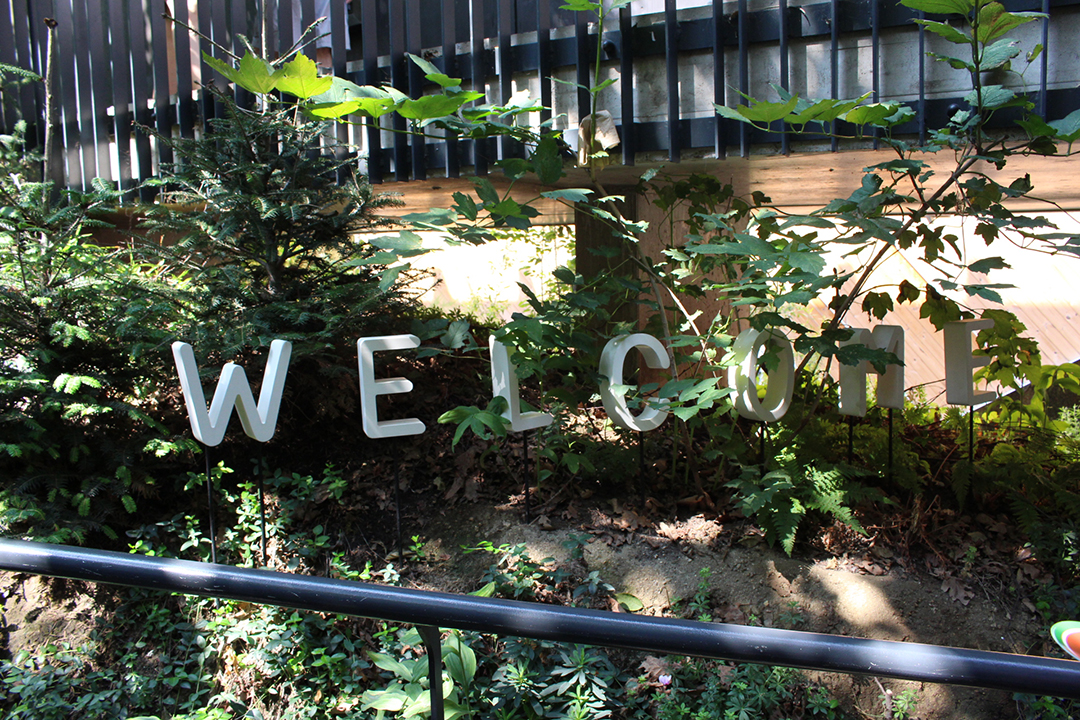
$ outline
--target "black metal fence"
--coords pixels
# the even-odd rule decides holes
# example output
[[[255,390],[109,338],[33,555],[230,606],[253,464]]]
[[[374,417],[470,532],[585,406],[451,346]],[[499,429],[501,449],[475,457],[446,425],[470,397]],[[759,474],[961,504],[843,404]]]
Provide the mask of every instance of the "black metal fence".
[[[677,655],[711,658],[977,687],[1080,699],[1080,662],[901,642],[872,640],[781,629],[669,619],[406,589],[371,584],[187,561],[13,540],[0,540],[0,569],[281,606],[314,611],[345,614],[418,625],[429,652],[429,667],[435,676],[441,674],[438,627]],[[433,718],[441,718],[441,683],[431,682]]]
[[[599,41],[606,71],[620,79],[600,100],[619,122],[622,162],[631,166],[646,152],[676,163],[689,152],[704,156],[747,155],[755,145],[773,142],[782,153],[790,149],[787,139],[717,117],[711,103],[734,105],[741,92],[767,96],[769,83],[819,97],[852,97],[869,91],[875,99],[897,98],[910,102],[919,112],[906,131],[918,135],[943,122],[961,103],[933,74],[923,52],[937,41],[912,23],[914,12],[890,0],[826,0],[749,10],[749,0],[640,0],[610,16],[602,38],[588,15],[562,10],[554,0],[329,0],[329,42],[334,72],[361,84],[390,84],[415,97],[425,92],[425,81],[405,53],[424,55],[448,74],[485,89],[489,101],[506,101],[515,91],[528,87],[574,140],[577,120],[588,114],[589,93],[555,84],[553,74],[586,85]],[[140,126],[188,137],[221,111],[201,89],[203,82],[223,82],[199,57],[212,50],[210,40],[240,52],[241,33],[260,46],[263,40],[262,8],[268,8],[266,45],[284,51],[294,40],[293,4],[299,4],[303,25],[315,19],[315,0],[0,0],[0,62],[45,72],[45,18],[55,18],[59,35],[58,86],[63,182],[79,188],[99,177],[128,189],[171,159]],[[421,179],[430,174],[457,176],[466,166],[483,175],[493,161],[515,149],[487,141],[425,140],[371,129],[340,131],[373,181]],[[1061,117],[1080,105],[1079,77],[1062,76],[1069,44],[1056,41],[1080,6],[1080,0],[1005,0],[1011,10],[1041,10],[1051,16],[1025,30],[1048,48],[1024,81],[1044,116]],[[44,94],[40,84],[5,93],[0,104],[0,124],[7,131],[21,114],[31,125],[31,135],[40,142],[44,136]],[[197,27],[201,38],[183,26]]]

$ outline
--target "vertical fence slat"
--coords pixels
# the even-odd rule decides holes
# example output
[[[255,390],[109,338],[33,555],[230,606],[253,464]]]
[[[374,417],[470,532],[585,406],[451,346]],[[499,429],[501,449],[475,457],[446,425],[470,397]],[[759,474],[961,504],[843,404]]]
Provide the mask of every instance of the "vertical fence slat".
[[[94,0],[86,0],[89,55],[91,70],[89,81],[93,98],[92,108],[94,133],[97,155],[97,177],[108,183],[114,182],[114,177],[110,136],[112,125],[108,110],[112,103],[110,60],[105,31],[105,23],[109,9],[107,5]]]
[[[32,34],[30,28],[30,20],[27,4],[18,0],[13,0],[13,29],[15,48],[16,65],[44,76],[43,69],[39,63],[32,42]],[[21,114],[27,123],[26,140],[30,148],[43,145],[42,120],[44,113],[43,105],[39,103],[37,94],[34,86],[40,83],[22,85],[19,91],[19,103]]]
[[[378,29],[376,0],[354,0],[361,3],[361,31],[364,77],[364,84],[377,86],[381,85],[378,68]],[[381,183],[383,179],[381,132],[379,120],[370,118],[367,122],[368,179],[373,183]]]
[[[486,86],[487,74],[484,59],[484,0],[470,0],[470,40],[472,79],[474,91],[486,94]],[[481,138],[473,139],[474,173],[479,176],[487,175],[488,170],[488,160],[486,154],[486,141]],[[486,97],[478,100],[478,104],[486,104]]]
[[[198,36],[200,64],[200,76],[203,87],[199,95],[203,122],[203,132],[207,131],[209,127],[209,120],[215,116],[213,97],[205,88],[217,80],[213,70],[201,59],[208,54],[213,55],[213,48],[209,39],[212,33],[212,5],[211,0],[201,0],[197,5],[197,21],[196,26],[201,34]]]
[[[406,7],[407,35],[406,44],[408,52],[419,57],[422,49],[420,0],[407,0]],[[422,131],[410,137],[411,143],[411,159],[412,177],[416,180],[426,179],[425,147],[426,143]],[[416,63],[407,60],[409,85],[409,93],[411,97],[418,98],[423,94],[425,81],[422,71]]]
[[[175,107],[172,101],[170,90],[169,66],[167,52],[168,43],[166,21],[163,15],[165,11],[165,0],[149,0],[149,22],[152,41],[154,111],[155,127],[158,133],[166,137],[171,137],[175,121]],[[159,163],[171,163],[173,159],[171,148],[167,144],[157,141],[157,155]],[[176,53],[176,70],[187,61],[187,57],[181,57]]]
[[[552,118],[553,97],[552,89],[551,26],[552,22],[551,5],[551,0],[537,0],[536,4],[537,18],[537,35],[538,75],[540,86],[540,100],[542,107],[540,116],[541,124],[548,121]]]
[[[150,96],[148,77],[145,7],[142,0],[130,0],[128,10],[130,25],[130,53],[132,73],[133,103],[133,118],[137,125],[133,130],[136,144],[138,174],[137,182],[151,177],[153,173],[150,150],[151,146],[149,135],[140,128],[150,127],[152,120],[148,103]],[[152,200],[152,191],[148,188],[140,189],[140,198],[144,201]]]
[[[508,103],[513,92],[513,71],[511,59],[511,36],[513,32],[513,13],[512,6],[513,0],[498,0],[498,72],[500,91],[500,102],[504,104]],[[499,157],[503,159],[520,155],[520,144],[506,137],[499,137]]]
[[[279,56],[284,56],[292,46],[297,39],[293,29],[292,18],[292,2],[289,0],[279,0],[277,8],[277,45]]]
[[[1040,87],[1037,111],[1043,119],[1047,120],[1048,104],[1047,89],[1048,77],[1049,37],[1050,7],[1050,0],[1042,0],[1041,11],[1045,16],[1041,22],[1041,41],[1043,48],[1040,65]]]
[[[10,3],[6,0],[0,0],[0,63],[14,65],[14,49],[13,26],[10,14]],[[9,92],[0,87],[0,131],[9,132],[13,128],[16,118],[14,104],[11,100]]]
[[[636,129],[633,81],[634,75],[634,53],[632,8],[628,5],[619,9],[620,55],[620,78],[622,135],[620,139],[622,150],[623,164],[632,167],[635,163],[636,150],[635,133]]]
[[[588,138],[580,135],[580,122],[591,113],[591,95],[586,88],[591,87],[591,80],[589,70],[592,64],[591,54],[588,47],[588,25],[585,13],[578,12],[575,19],[575,44],[576,80],[578,87],[576,95],[578,127],[579,131],[578,142],[579,149],[587,147]],[[592,154],[592,148],[587,148],[587,153]]]
[[[331,48],[333,72],[335,76],[344,78],[347,74],[346,39],[348,31],[348,12],[344,0],[331,0]],[[341,122],[334,123],[336,139],[334,150],[335,159],[340,163],[344,163],[348,155],[347,145],[349,141],[349,129],[347,125]],[[347,168],[342,165],[338,171],[339,182],[345,182],[349,173]]]
[[[389,5],[390,74],[392,86],[403,93],[409,93],[409,88],[405,58],[406,4],[405,0],[392,0]],[[405,133],[407,125],[404,117],[394,112],[392,121],[395,132],[393,139],[395,180],[403,181],[408,179],[409,138]]]
[[[178,23],[166,23],[166,30],[174,36],[177,62],[176,68],[177,84],[177,119],[180,135],[185,138],[193,138],[196,118],[196,106],[193,100],[193,75],[190,57],[191,49],[191,32],[184,26],[190,22],[186,0],[176,0],[173,5],[173,14]]]
[[[713,72],[713,101],[716,105],[725,106],[726,102],[725,33],[726,22],[723,10],[723,0],[712,0],[712,8]],[[714,113],[713,117],[714,135],[714,150],[716,157],[721,159],[726,157],[726,124],[723,117],[718,113]]]
[[[132,137],[130,53],[126,33],[128,24],[126,14],[127,9],[125,0],[109,0],[109,23],[112,77],[112,96],[114,111],[114,134],[116,142],[116,154],[118,165],[118,178],[120,190],[130,190],[133,185],[131,146]]]
[[[211,9],[211,22],[209,33],[215,44],[223,48],[230,48],[231,44],[227,28],[228,0],[212,0]],[[225,116],[224,105],[221,100],[213,99],[213,117],[218,118]],[[227,87],[228,81],[222,76],[215,72],[213,76],[216,86],[224,91]],[[217,50],[211,53],[216,56],[221,56],[221,51]],[[230,58],[224,57],[219,58],[226,62],[230,62]],[[208,69],[204,67],[204,74]]]
[[[831,97],[834,101],[839,98],[839,54],[838,50],[839,38],[839,0],[830,0],[830,15],[829,19],[830,35],[830,75]],[[838,127],[838,121],[834,120],[831,124],[831,151],[836,152],[839,147],[837,135]]]
[[[73,8],[70,0],[57,0],[54,7],[57,38],[57,47],[54,94],[58,97],[62,113],[62,135],[56,136],[63,146],[57,150],[62,154],[65,170],[64,181],[68,187],[83,188],[89,184],[89,176],[84,176],[80,147],[82,138],[78,98],[78,84],[76,78],[75,55],[72,51],[75,40]]]
[[[11,0],[0,0],[0,63],[16,66],[14,28],[14,22],[12,18]],[[0,95],[3,99],[0,103],[0,125],[4,132],[11,132],[19,118],[18,104],[13,92],[0,90]]]
[[[749,92],[748,23],[748,5],[747,0],[738,0],[737,11],[737,29],[739,66],[738,70],[739,76],[739,90],[745,97]],[[750,135],[749,128],[746,123],[739,123],[740,149],[740,157],[748,157],[750,152]]]
[[[229,13],[227,19],[229,30],[230,43],[226,44],[237,57],[243,57],[246,50],[240,38],[242,34],[249,37],[253,35],[248,25],[247,2],[239,2],[233,0],[229,4]],[[253,93],[236,84],[234,88],[234,99],[239,107],[248,108],[254,107],[255,98]]]
[[[872,62],[871,74],[872,78],[872,102],[876,103],[880,101],[880,0],[870,0],[871,30]],[[873,145],[874,149],[878,149],[880,133],[875,126],[873,133],[874,140]]]
[[[676,0],[665,0],[665,62],[668,99],[667,103],[669,160],[673,162],[679,162],[681,158],[681,138],[679,137],[680,103],[678,61],[678,24],[676,8]]]
[[[789,19],[789,10],[787,0],[779,0],[778,10],[779,16],[779,76],[780,86],[785,90],[790,90],[789,71],[789,38],[790,34]],[[790,140],[783,122],[779,120],[777,124],[781,133],[781,151],[783,155],[790,155]]]
[[[926,106],[926,87],[925,62],[926,58],[925,39],[925,28],[921,23],[918,27],[918,85],[919,89],[918,104],[918,131],[920,144],[925,144],[927,129]],[[919,10],[918,15],[919,20],[925,19],[925,12]]]
[[[450,77],[458,77],[456,42],[456,0],[441,0],[441,19],[443,72]],[[446,131],[444,144],[445,152],[445,164],[447,177],[460,177],[460,165],[459,146],[456,133]]]
[[[83,166],[84,186],[89,184],[90,180],[99,176],[98,168],[97,145],[95,138],[95,116],[92,87],[91,55],[89,45],[91,37],[89,31],[89,15],[87,11],[87,0],[74,0],[72,22],[75,29],[72,50],[76,64],[77,88],[77,117],[80,128],[80,152]]]

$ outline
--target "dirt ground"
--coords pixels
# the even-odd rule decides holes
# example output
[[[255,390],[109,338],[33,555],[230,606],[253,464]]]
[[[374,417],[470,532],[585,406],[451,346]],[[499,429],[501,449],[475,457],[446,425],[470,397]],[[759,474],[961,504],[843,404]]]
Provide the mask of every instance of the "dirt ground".
[[[585,554],[586,562],[620,593],[631,593],[645,604],[642,614],[658,615],[695,595],[705,569],[715,621],[779,627],[848,636],[1037,655],[1052,651],[1042,635],[1042,624],[1021,599],[981,588],[975,580],[970,591],[955,598],[955,588],[928,572],[909,571],[894,563],[883,563],[873,552],[857,557],[794,558],[769,547],[753,532],[736,539],[719,521],[698,514],[653,528],[626,523],[626,511],[613,501],[605,511],[594,509],[574,520],[539,517],[524,523],[520,507],[452,509],[425,529],[425,537],[442,538],[429,544],[429,550],[451,559],[415,580],[418,586],[469,592],[478,585],[458,585],[462,578],[479,579],[492,557],[488,555],[463,555],[454,548],[479,539],[512,544],[524,543],[534,559],[567,557],[563,543],[571,533],[589,533]],[[886,717],[881,697],[884,688],[897,694],[914,687],[918,694],[918,719],[996,720],[1018,716],[1010,692],[811,672],[813,679],[826,683],[856,717]]]
[[[497,545],[524,543],[534,559],[567,557],[563,543],[573,534],[586,534],[585,562],[618,592],[632,594],[645,605],[641,612],[657,616],[695,595],[701,582],[707,583],[714,621],[780,627],[841,635],[1040,655],[1052,652],[1033,606],[1019,594],[1000,591],[999,585],[940,571],[931,560],[892,557],[890,549],[862,544],[865,552],[829,554],[806,549],[792,557],[769,547],[746,520],[724,521],[714,513],[685,514],[678,520],[651,522],[616,500],[559,506],[549,517],[542,508],[526,523],[520,503],[500,505],[481,502],[439,506],[428,499],[406,518],[406,533],[419,532],[425,543],[425,563],[408,563],[403,575],[410,586],[456,592],[476,591],[493,556],[485,553],[466,554],[461,549],[487,539]],[[0,600],[4,601],[0,637],[9,653],[45,642],[78,644],[88,634],[95,613],[108,604],[108,589],[87,584],[0,573]],[[921,719],[985,720],[1018,717],[1011,693],[833,674],[811,674],[813,678],[828,685],[855,717],[887,718],[881,697],[886,687],[896,694],[914,686],[919,697],[915,717]],[[1021,562],[1007,572],[1023,572]]]

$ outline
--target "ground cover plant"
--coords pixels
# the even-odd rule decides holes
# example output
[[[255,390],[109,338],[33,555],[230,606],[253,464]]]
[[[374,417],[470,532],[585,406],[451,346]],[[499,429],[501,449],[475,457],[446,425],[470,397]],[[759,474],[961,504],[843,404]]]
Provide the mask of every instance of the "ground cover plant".
[[[228,114],[202,141],[176,143],[177,165],[157,181],[168,197],[195,208],[159,207],[144,230],[178,235],[175,246],[104,248],[87,241],[98,209],[117,201],[111,188],[80,195],[29,180],[27,155],[13,148],[0,186],[3,289],[3,489],[0,524],[5,534],[100,544],[148,554],[206,559],[214,546],[225,562],[379,582],[405,583],[429,551],[418,534],[405,552],[390,516],[402,514],[401,490],[441,503],[489,500],[521,508],[528,494],[538,524],[578,518],[588,497],[620,497],[619,523],[655,528],[691,510],[736,524],[739,543],[759,538],[785,552],[862,552],[870,569],[919,556],[950,600],[968,603],[981,585],[1030,606],[1045,624],[1076,614],[1076,413],[1049,410],[1050,389],[1078,390],[1076,366],[1044,367],[1018,321],[1003,309],[983,312],[994,323],[977,338],[992,360],[983,375],[1012,390],[1030,382],[1032,400],[1001,399],[982,413],[974,443],[968,441],[966,413],[935,409],[913,397],[897,413],[875,406],[856,429],[835,412],[837,385],[818,366],[895,361],[886,349],[852,343],[843,321],[860,312],[879,318],[897,303],[916,303],[935,326],[971,315],[962,297],[998,298],[993,283],[959,283],[959,271],[993,272],[1001,258],[970,260],[936,218],[966,213],[987,245],[1017,240],[1068,255],[1076,246],[1042,219],[1015,215],[1007,202],[1032,192],[1033,178],[1000,183],[981,169],[1024,153],[1061,153],[1080,133],[1080,116],[1045,123],[1019,88],[983,84],[984,72],[1008,73],[1039,52],[1020,48],[1008,33],[1036,16],[985,3],[909,1],[909,8],[966,18],[962,26],[927,19],[925,27],[959,48],[946,62],[972,75],[968,106],[922,144],[898,132],[911,113],[899,104],[804,99],[793,95],[716,111],[739,122],[818,134],[853,127],[848,143],[875,132],[892,153],[849,195],[810,215],[790,216],[760,195],[742,199],[713,178],[646,176],[640,191],[667,212],[689,205],[686,227],[671,222],[662,254],[650,258],[640,241],[647,227],[621,215],[594,161],[591,188],[555,188],[565,173],[558,134],[520,123],[534,106],[471,106],[482,98],[416,57],[436,91],[422,98],[319,76],[310,59],[223,56],[214,66],[257,97],[249,108],[217,88]],[[48,644],[4,660],[2,673],[10,716],[353,717],[425,715],[426,664],[415,629],[220,601],[119,592],[102,626],[79,647]],[[525,143],[528,156],[500,163],[512,181],[532,176],[612,229],[622,259],[611,272],[586,278],[571,265],[555,272],[560,291],[538,298],[501,329],[417,311],[408,297],[409,258],[423,250],[415,231],[435,230],[460,243],[493,242],[502,228],[528,228],[538,212],[480,178],[453,206],[405,218],[409,225],[358,243],[350,232],[378,228],[380,199],[358,179],[338,184],[339,164],[315,154],[327,121],[397,113],[419,134],[439,129],[474,138],[503,134]],[[443,641],[451,715],[489,717],[841,717],[846,709],[827,690],[788,670],[669,658],[645,658],[519,639],[450,634]],[[175,338],[192,341],[212,382],[217,366],[233,358],[254,369],[271,338],[290,339],[298,349],[279,440],[257,449],[234,437],[205,464],[223,521],[215,538],[206,533],[200,450],[187,437],[166,348]],[[444,420],[419,447],[378,448],[360,439],[349,344],[363,334],[407,329],[425,341],[420,353],[387,361],[386,376],[432,374],[446,390],[440,397],[398,398],[393,411]],[[522,547],[475,540],[471,555],[491,555],[492,566],[465,592],[627,610],[638,603],[584,561],[579,539],[565,564],[533,557]],[[786,334],[803,358],[792,410],[768,428],[740,417],[726,381],[738,328]],[[664,431],[644,436],[612,425],[594,396],[603,379],[596,362],[606,338],[643,327],[664,339],[673,376],[643,377],[624,388],[636,409],[665,400],[673,416]],[[489,332],[509,347],[528,400],[557,420],[523,441],[510,433],[499,404],[488,404],[485,341]],[[939,272],[927,286],[870,287],[869,278],[887,249],[912,251]],[[839,242],[867,258],[851,276],[825,274],[823,252]],[[761,622],[715,606],[704,585],[680,615]],[[790,309],[819,297],[831,298],[832,316],[820,329],[803,325]],[[1066,717],[1073,710],[1063,701],[1020,697],[1022,717]],[[916,698],[883,690],[876,714],[911,718]],[[706,295],[729,301],[722,315],[696,317],[693,300]],[[956,165],[943,177],[926,164],[928,153],[952,153]],[[1018,131],[998,132],[993,121],[1008,109],[1023,114]],[[574,1],[570,8],[603,17],[611,7]],[[798,625],[797,606],[769,622]],[[1026,539],[1010,546],[1006,533],[1017,526]]]

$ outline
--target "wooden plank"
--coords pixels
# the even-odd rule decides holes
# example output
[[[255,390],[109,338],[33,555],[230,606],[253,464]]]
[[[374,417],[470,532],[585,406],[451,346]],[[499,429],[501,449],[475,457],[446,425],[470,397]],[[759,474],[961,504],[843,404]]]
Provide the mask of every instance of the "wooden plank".
[[[109,55],[104,27],[108,11],[107,5],[93,0],[87,0],[87,34],[90,39],[89,53],[90,65],[89,83],[93,99],[92,106],[93,120],[93,138],[97,148],[97,177],[110,184],[114,178],[112,163],[110,132],[112,122],[108,114],[108,109],[112,103],[111,98],[111,75]]]
[[[62,112],[61,128],[54,128],[54,132],[59,132],[55,139],[62,145],[56,149],[62,154],[65,169],[65,181],[70,188],[88,188],[92,175],[84,173],[80,150],[82,134],[75,60],[77,55],[70,51],[75,41],[74,18],[71,0],[57,0],[54,7],[56,21],[57,45],[54,92]]]
[[[151,94],[146,33],[146,9],[142,0],[129,0],[128,15],[130,23],[130,32],[129,36],[133,101],[134,131],[138,172],[138,180],[150,178],[153,174],[153,166],[149,133],[142,129],[151,126],[153,121],[149,105]],[[144,186],[140,191],[140,196],[143,202],[151,201],[155,192]]]
[[[92,79],[90,41],[91,37],[87,30],[89,26],[89,15],[86,0],[73,0],[73,25],[80,30],[74,33],[73,53],[75,60],[78,83],[77,93],[78,97],[78,121],[81,133],[81,152],[84,176],[88,180],[99,176],[96,138],[95,131],[95,117],[92,87]],[[90,12],[96,11],[96,5]]]
[[[112,61],[112,98],[114,110],[114,128],[118,160],[120,189],[125,191],[133,187],[131,148],[132,128],[131,101],[131,75],[129,62],[130,56],[127,37],[127,3],[123,0],[109,0],[109,20],[110,36],[109,45]]]
[[[375,186],[376,192],[399,193],[406,206],[383,210],[380,214],[392,217],[398,217],[410,213],[453,206],[452,196],[456,191],[469,195],[476,191],[471,181],[465,178],[430,178],[423,181],[398,182]],[[553,200],[542,198],[531,204],[541,211],[541,216],[532,220],[535,225],[558,225],[573,224],[574,208]],[[534,200],[546,188],[520,180],[512,188],[511,197],[520,203]],[[491,175],[487,177],[501,196],[511,186],[504,176]]]

